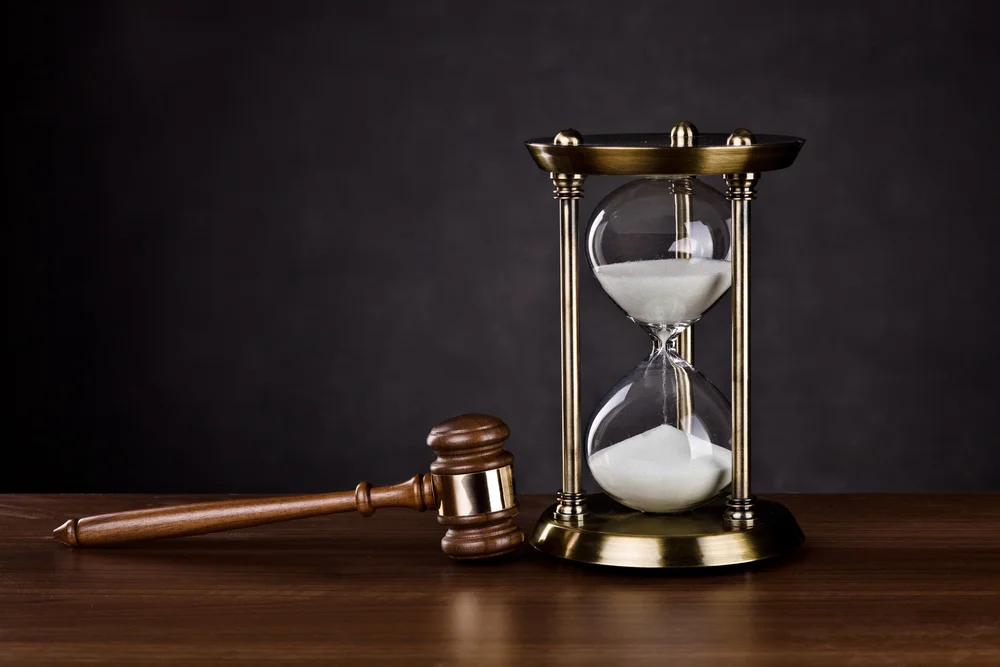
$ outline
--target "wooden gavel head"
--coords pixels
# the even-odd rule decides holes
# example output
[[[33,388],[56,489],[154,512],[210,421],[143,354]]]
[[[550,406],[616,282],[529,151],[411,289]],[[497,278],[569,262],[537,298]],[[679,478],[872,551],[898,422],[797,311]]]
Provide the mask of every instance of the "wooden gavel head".
[[[520,511],[516,500],[512,467],[513,455],[503,449],[510,432],[509,427],[497,417],[479,414],[469,414],[451,418],[433,428],[426,441],[438,456],[429,469],[438,511],[438,522],[449,528],[441,543],[444,553],[456,559],[477,559],[494,557],[511,552],[523,542],[524,536],[512,519]]]

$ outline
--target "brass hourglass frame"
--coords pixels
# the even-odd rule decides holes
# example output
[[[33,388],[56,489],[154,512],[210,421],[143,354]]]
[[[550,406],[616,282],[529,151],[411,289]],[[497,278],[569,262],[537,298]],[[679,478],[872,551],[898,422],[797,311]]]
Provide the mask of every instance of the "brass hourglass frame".
[[[669,134],[582,135],[571,129],[558,133],[553,140],[538,139],[525,142],[538,167],[550,173],[559,210],[560,229],[561,362],[562,368],[562,486],[555,504],[544,511],[530,540],[533,547],[551,555],[585,563],[642,568],[701,567],[746,563],[780,555],[798,547],[805,538],[791,513],[778,503],[751,496],[749,457],[749,258],[748,231],[751,205],[760,173],[790,167],[804,142],[790,136],[754,135],[742,128],[727,134],[699,134],[692,124],[680,121]],[[730,496],[681,515],[645,514],[620,505],[602,493],[588,496],[580,485],[582,446],[579,408],[578,209],[586,176],[673,176],[674,213],[679,238],[690,219],[691,179],[701,175],[723,175],[732,215],[732,483]],[[693,361],[690,329],[678,338],[678,353],[689,362]]]

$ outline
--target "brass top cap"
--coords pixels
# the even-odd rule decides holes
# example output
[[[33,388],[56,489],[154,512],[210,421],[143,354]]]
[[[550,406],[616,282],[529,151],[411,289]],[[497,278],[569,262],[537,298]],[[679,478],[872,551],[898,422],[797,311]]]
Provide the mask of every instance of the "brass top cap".
[[[758,173],[787,168],[793,163],[803,143],[801,138],[778,135],[753,135],[742,129],[731,134],[711,133],[693,134],[691,145],[673,145],[673,141],[686,135],[686,128],[679,123],[678,133],[638,134],[588,134],[585,138],[575,131],[565,130],[553,140],[547,137],[527,141],[527,148],[538,167],[552,174],[609,175],[634,176],[720,174],[735,173]]]
[[[492,415],[478,414],[467,414],[450,418],[434,427],[427,438],[427,444],[437,451],[457,451],[491,444],[504,442],[510,435],[510,429],[502,420]]]

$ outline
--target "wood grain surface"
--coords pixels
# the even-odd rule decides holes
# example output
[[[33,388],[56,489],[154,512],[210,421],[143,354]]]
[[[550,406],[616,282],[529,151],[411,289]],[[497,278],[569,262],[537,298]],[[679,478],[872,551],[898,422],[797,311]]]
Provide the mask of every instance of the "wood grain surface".
[[[441,530],[433,515],[386,509],[370,519],[343,514],[167,542],[93,550],[71,550],[51,539],[51,529],[67,517],[220,497],[92,496],[0,496],[0,665],[119,664],[200,664],[569,665],[984,665],[1000,665],[1000,495],[773,496],[792,508],[807,536],[807,546],[789,559],[738,569],[683,574],[636,572],[580,566],[547,558],[524,546],[504,562],[454,563],[439,550]],[[528,531],[550,497],[526,497],[518,523]]]

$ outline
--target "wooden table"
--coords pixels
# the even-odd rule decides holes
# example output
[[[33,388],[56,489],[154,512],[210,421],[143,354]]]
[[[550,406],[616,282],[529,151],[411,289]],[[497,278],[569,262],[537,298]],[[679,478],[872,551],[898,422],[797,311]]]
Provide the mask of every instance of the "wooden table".
[[[449,561],[436,546],[443,533],[432,515],[385,509],[371,518],[341,515],[223,534],[105,550],[71,550],[49,539],[50,530],[69,517],[197,499],[172,496],[0,496],[0,664],[171,664],[602,665],[946,665],[1000,665],[1000,495],[774,496],[792,508],[807,536],[807,546],[791,558],[736,570],[677,573],[624,571],[580,566],[544,557],[527,547],[508,563],[462,564]],[[521,525],[528,530],[549,498],[522,497]]]

